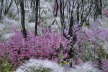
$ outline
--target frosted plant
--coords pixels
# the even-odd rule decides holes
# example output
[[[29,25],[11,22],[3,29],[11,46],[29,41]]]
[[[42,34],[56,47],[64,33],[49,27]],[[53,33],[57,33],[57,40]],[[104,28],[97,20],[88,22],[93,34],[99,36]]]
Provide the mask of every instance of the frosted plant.
[[[102,72],[96,68],[89,62],[83,64],[77,65],[73,68],[67,67],[63,67],[58,64],[54,62],[52,62],[48,60],[43,60],[31,59],[24,64],[18,68],[17,68],[16,72]]]
[[[93,66],[90,62],[89,62],[76,66],[74,67],[76,68],[72,68],[68,71],[66,72],[101,72],[101,71],[94,67]]]
[[[35,59],[31,59],[17,69],[16,72],[63,72],[63,68],[57,64],[57,63],[46,60],[39,60]]]

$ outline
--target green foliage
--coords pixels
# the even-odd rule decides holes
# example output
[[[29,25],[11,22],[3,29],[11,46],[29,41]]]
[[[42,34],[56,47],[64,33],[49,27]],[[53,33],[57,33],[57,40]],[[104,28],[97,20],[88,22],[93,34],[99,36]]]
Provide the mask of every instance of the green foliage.
[[[99,58],[104,59],[108,59],[108,53],[106,53],[105,49],[101,48],[100,47],[97,51],[98,55]]]
[[[9,62],[7,59],[1,58],[0,61],[0,72],[12,72],[12,64],[10,63]]]
[[[103,46],[104,46],[104,42],[100,40],[99,42],[99,40],[95,43],[93,43],[89,41],[86,41],[83,45],[83,56],[82,57],[84,61],[93,61],[97,59],[98,58],[104,59],[108,59],[108,54],[105,50]],[[98,42],[98,43],[97,44],[97,42]]]
[[[93,43],[88,41],[84,43],[83,46],[83,51],[84,49],[83,53],[83,57],[82,57],[84,61],[95,60],[93,59],[97,56],[96,55],[93,49],[94,49],[94,45],[92,44]]]

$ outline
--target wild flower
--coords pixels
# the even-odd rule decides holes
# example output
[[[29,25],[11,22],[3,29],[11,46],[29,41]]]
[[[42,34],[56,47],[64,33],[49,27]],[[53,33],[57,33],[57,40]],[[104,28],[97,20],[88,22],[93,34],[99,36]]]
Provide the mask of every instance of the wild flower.
[[[5,55],[6,53],[6,52],[5,48],[4,43],[0,43],[0,57]]]
[[[108,60],[103,60],[102,63],[102,67],[104,72],[108,72]]]
[[[35,36],[31,33],[28,33],[28,35],[26,41],[23,37],[21,32],[16,32],[14,36],[12,38],[5,42],[0,44],[0,52],[1,50],[0,55],[2,55],[3,57],[4,53],[8,54],[10,59],[11,59],[12,63],[18,65],[16,64],[24,63],[22,62],[31,58],[43,59],[47,59],[52,60],[57,62],[62,61],[60,60],[69,56],[68,54],[68,50],[67,45],[69,42],[68,40],[59,33],[52,32],[48,31],[46,31],[43,35]],[[95,44],[97,40],[96,38],[98,37],[100,39],[107,40],[108,38],[107,39],[108,30],[100,29],[94,31],[94,30],[89,29],[85,29],[81,31],[79,31],[75,34],[77,34],[77,45],[79,45],[80,49],[84,54],[82,47],[84,47],[80,44],[82,44],[88,41],[94,42],[94,44]]]
[[[23,38],[22,33],[18,32],[16,32],[15,37],[14,35],[11,39],[4,43],[5,49],[6,51],[7,49],[7,52],[9,56],[9,57],[14,64],[19,64],[23,62],[25,60],[27,60],[33,57],[33,58],[44,59],[56,60],[57,61],[59,60],[58,55],[59,54],[61,50],[65,50],[66,48],[66,46],[68,42],[62,35],[55,33],[47,33],[43,35],[39,36],[35,36],[31,33],[28,33],[28,36],[26,40]]]
[[[108,10],[106,9],[104,9],[103,12],[104,15],[108,16]]]

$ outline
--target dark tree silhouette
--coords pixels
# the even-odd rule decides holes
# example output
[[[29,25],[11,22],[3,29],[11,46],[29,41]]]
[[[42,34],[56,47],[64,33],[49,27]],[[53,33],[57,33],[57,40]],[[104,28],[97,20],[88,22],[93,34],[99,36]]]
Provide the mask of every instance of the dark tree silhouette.
[[[0,20],[1,20],[3,12],[3,4],[4,0],[1,0],[0,11]]]
[[[22,31],[24,38],[28,37],[27,36],[27,32],[25,26],[25,13],[24,4],[24,0],[21,0],[20,3],[21,16],[21,19]]]
[[[37,28],[39,21],[38,23],[39,18],[40,6],[39,8],[40,4],[40,0],[31,0],[31,6],[35,15],[35,35],[38,35]]]
[[[37,35],[37,28],[39,15],[39,6],[40,0],[36,0],[35,3],[36,3],[35,8],[35,35]]]

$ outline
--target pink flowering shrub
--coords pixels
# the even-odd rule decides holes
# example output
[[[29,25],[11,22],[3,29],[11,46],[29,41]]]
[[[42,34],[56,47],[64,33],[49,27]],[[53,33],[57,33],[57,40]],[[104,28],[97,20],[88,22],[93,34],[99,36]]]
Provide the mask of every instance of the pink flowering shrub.
[[[108,61],[106,60],[107,61],[103,60],[102,63],[102,65],[104,72],[108,72]]]
[[[11,39],[4,43],[4,47],[8,54],[13,64],[19,64],[25,60],[27,60],[32,57],[34,58],[43,59],[47,59],[54,60],[58,61],[59,60],[58,55],[60,52],[64,53],[64,55],[67,55],[66,52],[61,52],[64,51],[65,51],[68,41],[61,35],[56,33],[51,32],[53,33],[48,32],[50,33],[46,33],[43,35],[39,36],[35,36],[31,33],[28,33],[28,35],[25,41],[24,37],[23,39],[22,33],[18,32],[16,32],[16,33]]]
[[[47,31],[45,34],[37,36],[35,36],[31,33],[28,33],[28,35],[26,41],[23,37],[21,32],[16,32],[16,33],[11,39],[4,43],[4,44],[5,45],[1,44],[1,49],[3,48],[4,52],[6,50],[9,56],[9,57],[14,64],[19,63],[24,61],[22,60],[26,60],[32,57],[42,59],[48,59],[58,61],[62,59],[59,58],[59,54],[61,54],[62,52],[63,56],[68,57],[67,45],[69,41],[65,39],[62,35],[58,33],[50,32]],[[97,37],[101,39],[101,38],[105,40],[107,39],[107,36],[106,36],[108,32],[106,31],[108,30],[104,30],[102,29],[93,31],[93,30],[88,29],[83,31],[77,32],[77,40],[78,44],[81,43],[82,43],[88,40],[95,42],[95,41]],[[3,45],[4,47],[2,47]]]
[[[77,37],[78,41],[82,42],[85,41],[89,40],[93,42],[96,42],[94,41],[99,40],[108,41],[108,29],[104,29],[100,28],[95,30],[91,29],[85,29],[78,32],[77,33]]]
[[[0,56],[2,56],[6,54],[8,54],[9,57],[12,62],[12,63],[17,65],[21,63],[26,60],[31,59],[29,58],[45,59],[53,60],[58,62],[59,60],[60,62],[63,57],[61,56],[64,56],[64,58],[68,57],[68,49],[69,49],[67,45],[69,42],[68,40],[63,37],[60,33],[51,32],[43,30],[46,31],[42,34],[44,35],[33,36],[35,35],[31,33],[28,33],[28,35],[26,39],[24,39],[21,32],[16,32],[16,33],[12,38],[5,42],[0,44]],[[81,30],[77,32],[76,31],[77,37],[77,45],[80,45],[79,48],[78,46],[75,47],[78,47],[78,48],[77,52],[81,52],[84,53],[84,48],[80,46],[82,45],[80,44],[82,44],[87,41],[89,41],[96,42],[97,38],[100,39],[104,40],[108,40],[107,36],[108,34],[108,30],[102,29],[93,30],[91,29],[83,29],[85,30]],[[80,54],[81,56],[81,53]]]
[[[108,9],[104,9],[103,12],[104,15],[108,16]]]
[[[0,43],[0,57],[4,56],[6,52],[4,45],[4,43]]]

